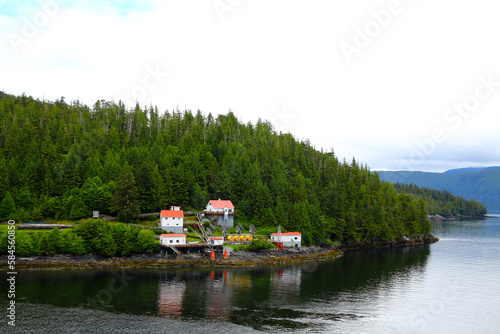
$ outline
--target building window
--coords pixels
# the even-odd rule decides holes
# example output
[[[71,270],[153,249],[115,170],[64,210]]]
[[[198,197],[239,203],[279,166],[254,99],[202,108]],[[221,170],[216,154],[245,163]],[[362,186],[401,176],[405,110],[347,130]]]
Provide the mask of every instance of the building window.
[[[296,240],[299,238],[297,237],[293,238]]]
[[[177,243],[179,243],[179,240],[176,240]]]
[[[173,240],[170,240],[170,243],[173,243]]]

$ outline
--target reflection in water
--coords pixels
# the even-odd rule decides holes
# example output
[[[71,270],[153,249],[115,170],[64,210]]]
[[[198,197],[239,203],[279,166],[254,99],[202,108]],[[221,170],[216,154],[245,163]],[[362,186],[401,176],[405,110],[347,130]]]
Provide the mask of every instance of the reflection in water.
[[[413,282],[423,275],[429,253],[429,245],[393,250],[350,251],[346,258],[331,262],[256,269],[198,271],[194,272],[182,271],[161,274],[158,283],[158,314],[164,317],[174,319],[191,319],[228,320],[234,323],[258,328],[277,325],[288,328],[301,327],[293,320],[313,315],[317,319],[322,318],[332,320],[360,316],[359,308],[361,301],[365,306],[372,304],[374,308],[379,301],[390,297],[394,290],[404,289],[405,282]]]
[[[365,306],[375,303],[389,294],[393,285],[404,289],[405,280],[413,280],[424,272],[429,250],[427,246],[390,250],[379,250],[351,252],[344,258],[329,262],[277,267],[218,270],[174,270],[110,271],[35,271],[23,272],[18,276],[17,297],[19,301],[33,304],[40,303],[63,307],[82,307],[110,312],[143,315],[154,315],[164,318],[184,321],[199,320],[222,321],[260,329],[273,328],[299,329],[326,321],[335,321],[364,315],[360,309],[361,301]],[[122,289],[116,282],[119,277],[128,277]],[[5,290],[5,281],[0,288]]]
[[[181,317],[182,313],[182,308],[185,290],[186,290],[186,284],[183,282],[170,282],[160,282],[159,286],[158,299],[158,308],[159,314],[163,316],[168,318],[177,319]]]
[[[16,301],[19,308],[20,332],[44,332],[49,333],[98,332],[143,333],[155,332],[200,332],[235,333],[252,332],[256,329],[275,332],[380,333],[498,333],[500,307],[497,301],[500,295],[500,218],[481,221],[435,222],[435,234],[442,239],[431,246],[346,252],[345,257],[334,261],[290,266],[220,270],[187,270],[22,271],[18,273],[16,283]],[[0,279],[0,291],[8,291],[8,282]],[[0,303],[5,304],[7,295],[0,293]],[[3,328],[4,322],[0,324],[0,333],[7,332]]]

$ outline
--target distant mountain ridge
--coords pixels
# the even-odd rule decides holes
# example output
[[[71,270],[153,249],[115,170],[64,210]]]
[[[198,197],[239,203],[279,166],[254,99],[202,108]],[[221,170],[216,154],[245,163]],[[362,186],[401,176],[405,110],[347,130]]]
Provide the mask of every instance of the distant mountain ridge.
[[[388,181],[392,183],[414,184],[418,186],[450,191],[454,195],[461,196],[467,199],[474,199],[483,203],[487,206],[489,212],[494,211],[500,211],[500,167],[494,165],[493,167],[475,168],[462,168],[449,170],[443,173],[438,173],[415,171],[381,171],[377,172],[382,181]]]
[[[474,167],[464,168],[454,169],[448,170],[443,173],[448,174],[456,174],[472,172],[478,172],[486,170],[495,169],[499,169],[500,171],[500,166],[494,166],[492,167]]]

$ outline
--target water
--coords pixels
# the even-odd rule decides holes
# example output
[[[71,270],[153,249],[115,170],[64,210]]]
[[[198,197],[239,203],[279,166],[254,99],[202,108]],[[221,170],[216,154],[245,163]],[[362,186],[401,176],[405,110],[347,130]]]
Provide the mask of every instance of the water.
[[[446,221],[434,223],[434,234],[442,239],[431,245],[385,250],[355,251],[347,253],[344,258],[334,261],[293,266],[246,269],[214,270],[68,271],[23,271],[18,273],[16,289],[16,329],[8,328],[5,316],[0,324],[0,332],[39,333],[165,333],[170,332],[195,333],[206,332],[229,333],[277,332],[334,333],[499,333],[500,322],[500,217],[477,221]],[[6,280],[1,280],[0,291],[8,291]],[[1,293],[0,298],[2,305],[6,305],[6,293]]]

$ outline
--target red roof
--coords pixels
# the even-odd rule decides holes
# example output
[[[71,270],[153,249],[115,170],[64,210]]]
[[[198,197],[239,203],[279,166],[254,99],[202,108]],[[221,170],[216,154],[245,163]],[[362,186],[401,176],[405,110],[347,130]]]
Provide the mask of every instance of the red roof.
[[[208,237],[208,239],[213,240],[222,240],[225,238],[221,237]]]
[[[186,237],[186,234],[161,234],[162,237]]]
[[[169,218],[174,217],[184,217],[184,214],[182,210],[161,210],[161,217]]]
[[[222,200],[218,199],[220,200],[210,200],[210,202],[214,208],[218,209],[222,209],[226,207],[230,209],[234,209],[234,206],[230,200]]]
[[[291,235],[301,236],[301,233],[299,232],[287,232],[285,233],[281,233],[282,237],[283,235],[287,236],[285,235],[293,236]],[[277,237],[278,233],[272,233],[272,235],[276,235]]]

